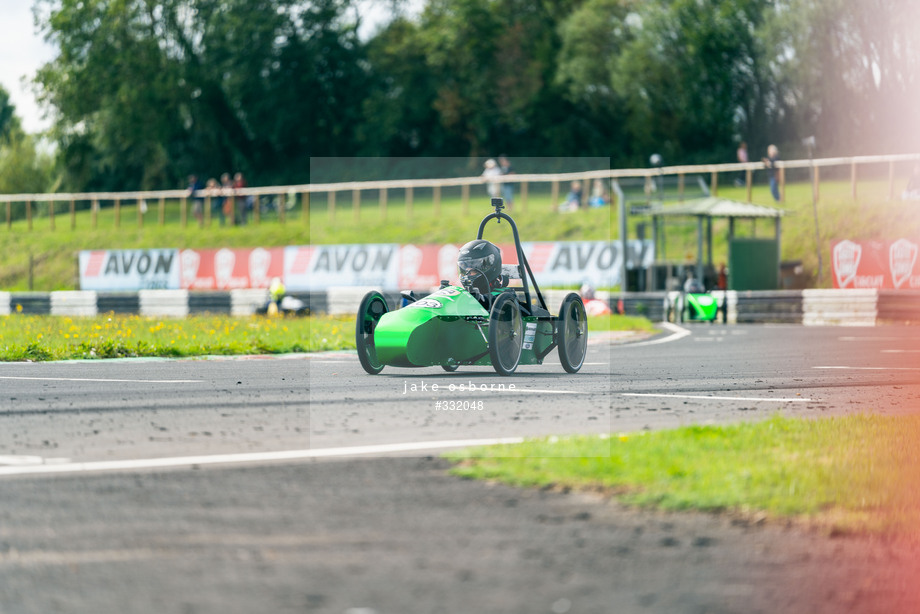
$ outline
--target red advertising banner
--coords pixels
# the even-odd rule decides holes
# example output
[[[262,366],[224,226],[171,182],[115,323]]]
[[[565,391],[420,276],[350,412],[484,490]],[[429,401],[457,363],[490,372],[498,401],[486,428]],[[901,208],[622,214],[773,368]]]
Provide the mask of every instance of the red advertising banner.
[[[864,241],[856,242],[848,240],[832,242],[832,270],[835,288],[904,289],[920,289],[920,266],[918,266],[918,244],[904,239],[892,241]]]
[[[273,277],[281,278],[284,274],[284,248],[250,248],[249,249],[208,249],[198,250],[186,249],[180,252],[181,288],[195,290],[228,290],[242,288],[261,288],[268,287]]]

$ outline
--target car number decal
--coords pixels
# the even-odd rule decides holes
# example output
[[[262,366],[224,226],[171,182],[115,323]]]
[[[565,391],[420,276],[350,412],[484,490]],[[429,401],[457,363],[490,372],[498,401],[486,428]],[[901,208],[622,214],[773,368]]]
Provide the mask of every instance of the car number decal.
[[[442,307],[442,303],[440,301],[429,298],[425,298],[417,301],[408,305],[407,307],[428,308],[432,308],[436,309]]]

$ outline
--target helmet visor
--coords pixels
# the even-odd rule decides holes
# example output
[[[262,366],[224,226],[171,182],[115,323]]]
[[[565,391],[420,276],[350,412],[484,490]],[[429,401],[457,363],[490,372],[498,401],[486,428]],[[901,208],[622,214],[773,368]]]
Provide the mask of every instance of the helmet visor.
[[[487,255],[489,256],[474,258],[461,258],[458,263],[459,272],[461,276],[467,276],[471,273],[477,271],[484,273],[491,266],[496,262],[494,254]]]

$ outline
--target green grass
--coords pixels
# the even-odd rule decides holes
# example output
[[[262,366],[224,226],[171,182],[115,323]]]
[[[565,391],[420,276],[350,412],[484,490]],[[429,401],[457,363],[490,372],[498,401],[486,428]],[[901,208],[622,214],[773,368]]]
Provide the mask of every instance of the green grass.
[[[452,472],[463,477],[496,480],[516,485],[601,490],[612,494],[628,505],[675,510],[700,510],[799,518],[836,531],[866,531],[920,535],[920,416],[892,417],[860,415],[818,420],[791,419],[777,416],[762,422],[720,426],[692,426],[671,430],[600,437],[596,436],[538,439],[521,444],[472,449],[447,455],[458,463]]]
[[[350,316],[316,316],[305,318],[232,317],[224,316],[193,316],[186,318],[160,318],[137,316],[59,317],[16,314],[0,318],[0,361],[37,361],[129,357],[178,357],[212,355],[248,355],[355,349],[354,318]],[[590,331],[625,330],[655,331],[654,326],[645,319],[625,316],[589,318]]]
[[[208,316],[194,316],[180,319],[133,316],[103,316],[88,318],[18,315],[0,318],[0,361],[31,361],[131,357],[176,357],[214,355],[270,354],[354,348],[354,319],[339,317],[285,318]]]

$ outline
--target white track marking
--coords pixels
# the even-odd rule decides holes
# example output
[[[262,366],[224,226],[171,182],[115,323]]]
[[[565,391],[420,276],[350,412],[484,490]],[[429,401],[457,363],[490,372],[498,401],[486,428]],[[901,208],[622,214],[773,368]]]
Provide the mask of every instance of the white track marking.
[[[744,401],[785,402],[809,402],[813,399],[800,397],[788,398],[778,397],[774,398],[770,397],[746,397],[699,395],[652,393],[622,393],[622,396],[643,397],[673,398],[682,399],[695,399],[725,401]]]
[[[882,371],[920,371],[920,367],[876,367],[866,366],[862,367],[850,366],[814,366],[813,369],[832,370],[859,370]]]
[[[678,340],[691,334],[689,330],[668,322],[660,322],[659,325],[668,330],[673,334],[663,338],[620,345],[618,348],[627,348],[651,345],[659,344]]]
[[[45,458],[38,456],[16,455],[0,455],[0,466],[6,465],[11,466],[23,466],[49,464],[59,464],[71,461],[67,458]]]
[[[40,381],[63,382],[83,382],[106,383],[142,383],[165,384],[199,383],[203,383],[203,380],[156,380],[134,379],[118,379],[96,378],[41,377],[19,376],[0,376],[0,380],[19,380]]]
[[[894,337],[872,336],[843,336],[838,338],[838,340],[848,342],[870,341],[897,342],[902,342],[906,339],[903,337]]]
[[[228,454],[140,459],[130,459],[114,461],[78,462],[70,462],[61,464],[0,467],[0,476],[76,473],[85,473],[105,471],[124,471],[186,467],[206,465],[261,463],[281,461],[294,461],[310,459],[345,457],[380,454],[385,454],[504,444],[515,444],[524,442],[524,437],[431,441],[344,447],[294,450],[273,452]]]
[[[880,351],[883,353],[920,353],[920,350],[914,349],[907,350],[901,349],[884,349]]]

